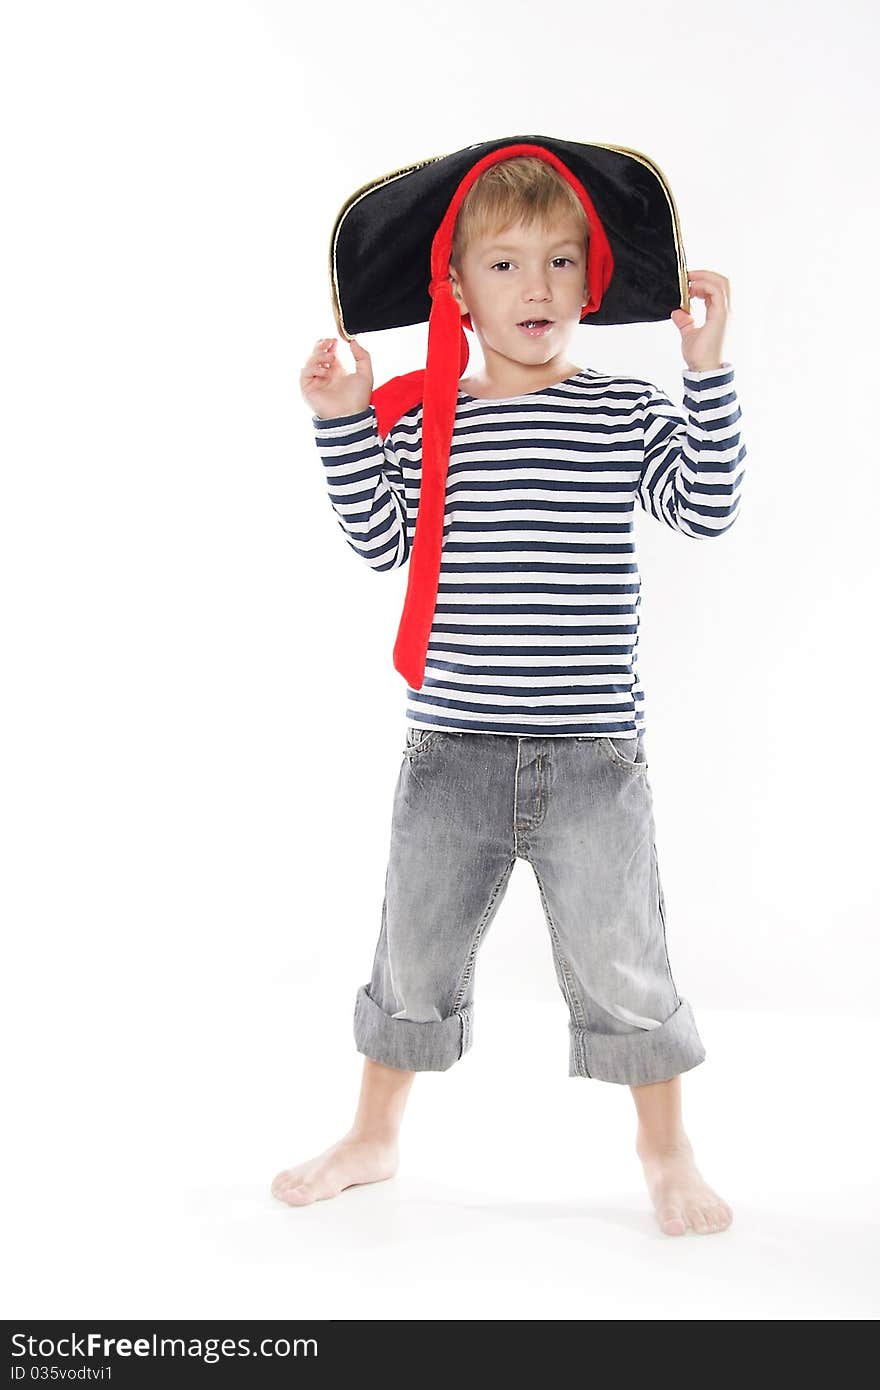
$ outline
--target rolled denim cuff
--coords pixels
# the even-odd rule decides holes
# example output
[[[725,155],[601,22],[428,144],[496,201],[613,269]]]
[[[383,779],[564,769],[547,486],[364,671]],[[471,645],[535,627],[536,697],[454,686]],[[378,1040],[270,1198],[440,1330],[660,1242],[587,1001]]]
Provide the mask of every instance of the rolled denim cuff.
[[[472,1030],[472,1012],[466,1005],[443,1020],[424,1022],[394,1018],[383,1011],[369,995],[368,986],[364,984],[357,991],[354,1015],[354,1036],[358,1051],[384,1065],[412,1071],[445,1071],[461,1058],[471,1044]]]
[[[667,1080],[700,1064],[705,1058],[705,1050],[697,1030],[691,1006],[687,1000],[681,999],[679,1005],[670,1017],[657,1027],[620,1034],[598,1033],[569,1024],[570,1040],[569,1076],[580,1076],[628,1085],[650,1084]]]

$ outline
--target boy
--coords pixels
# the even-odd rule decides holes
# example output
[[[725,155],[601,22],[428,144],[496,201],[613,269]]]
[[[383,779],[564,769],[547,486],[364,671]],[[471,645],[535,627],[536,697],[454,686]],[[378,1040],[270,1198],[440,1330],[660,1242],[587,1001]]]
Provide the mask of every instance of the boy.
[[[553,944],[556,973],[571,1014],[570,1074],[629,1084],[638,1114],[636,1145],[659,1226],[668,1235],[722,1231],[732,1221],[731,1207],[701,1178],[681,1118],[680,1075],[706,1056],[688,1002],[678,995],[669,965],[644,743],[643,697],[635,668],[638,590],[631,514],[636,499],[649,514],[692,537],[720,535],[735,522],[744,456],[732,367],[721,358],[730,283],[712,271],[690,272],[690,293],[707,301],[702,328],[681,308],[670,315],[681,333],[688,420],[651,384],[574,366],[566,351],[590,296],[587,269],[591,229],[565,181],[541,158],[515,157],[486,170],[471,188],[456,219],[448,276],[458,313],[469,316],[483,349],[484,371],[459,381],[443,521],[442,557],[423,685],[410,686],[407,739],[396,791],[386,894],[371,981],[357,992],[354,1035],[366,1061],[353,1127],[324,1153],[276,1176],[271,1191],[290,1206],[326,1199],[355,1184],[385,1180],[397,1172],[399,1127],[416,1070],[446,1070],[471,1044],[474,958],[503,897],[516,857],[527,858],[535,871]],[[353,374],[343,370],[332,339],[319,340],[300,374],[337,516],[350,544],[375,570],[397,568],[409,558],[420,497],[422,407],[407,410],[382,441],[377,431],[370,356],[352,336]]]

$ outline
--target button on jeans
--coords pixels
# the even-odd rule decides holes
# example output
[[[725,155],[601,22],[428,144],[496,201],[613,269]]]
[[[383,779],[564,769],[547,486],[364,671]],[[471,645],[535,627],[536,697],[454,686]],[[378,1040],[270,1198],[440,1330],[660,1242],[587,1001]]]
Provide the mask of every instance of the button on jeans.
[[[633,1085],[664,1081],[701,1063],[706,1055],[688,1002],[678,995],[667,952],[665,906],[659,873],[643,734],[629,738],[598,736],[535,737],[424,729],[408,725],[394,800],[382,919],[370,980],[358,989],[353,1017],[358,1051],[386,1065],[409,1070],[446,1070],[470,1048],[473,1036],[475,964],[480,946],[502,902],[516,857],[528,860],[535,874],[551,943],[557,980],[569,1012],[569,1075]]]

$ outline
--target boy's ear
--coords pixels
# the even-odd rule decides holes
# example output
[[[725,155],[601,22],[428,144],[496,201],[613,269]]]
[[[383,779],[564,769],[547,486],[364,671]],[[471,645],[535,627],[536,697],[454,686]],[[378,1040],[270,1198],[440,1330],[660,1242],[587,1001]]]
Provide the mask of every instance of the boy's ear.
[[[449,274],[453,296],[460,309],[462,315],[469,312],[462,290],[454,271],[450,267]]]

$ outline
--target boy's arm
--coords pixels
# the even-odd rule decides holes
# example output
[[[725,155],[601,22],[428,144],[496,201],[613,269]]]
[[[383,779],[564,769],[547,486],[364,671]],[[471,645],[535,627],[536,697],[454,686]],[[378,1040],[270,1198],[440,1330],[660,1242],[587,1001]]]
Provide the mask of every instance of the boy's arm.
[[[404,564],[409,554],[406,501],[403,472],[389,435],[383,441],[378,431],[375,408],[371,405],[353,415],[323,419],[313,414],[312,419],[317,447],[324,465],[330,500],[348,543],[371,568],[382,571],[396,568]]]
[[[686,535],[696,538],[717,536],[730,529],[737,517],[746,451],[739,424],[741,416],[731,363],[723,362],[718,368],[699,371],[684,370],[684,412],[673,404],[662,390],[651,384],[641,403],[644,423],[644,450],[638,496],[644,510]]]

